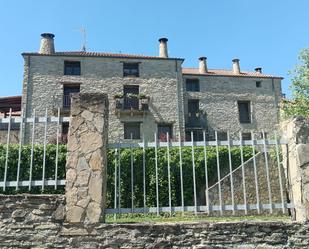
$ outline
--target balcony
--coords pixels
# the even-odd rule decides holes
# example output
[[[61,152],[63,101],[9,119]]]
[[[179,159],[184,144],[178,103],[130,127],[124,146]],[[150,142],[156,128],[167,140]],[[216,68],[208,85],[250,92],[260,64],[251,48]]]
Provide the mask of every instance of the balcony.
[[[114,97],[115,101],[115,113],[118,115],[132,115],[130,116],[137,115],[142,115],[146,114],[149,110],[149,97],[147,96],[141,95],[127,96],[117,95]]]
[[[206,114],[204,113],[197,112],[195,113],[191,113],[185,114],[185,124],[186,128],[201,128],[205,129],[207,126],[207,121]]]

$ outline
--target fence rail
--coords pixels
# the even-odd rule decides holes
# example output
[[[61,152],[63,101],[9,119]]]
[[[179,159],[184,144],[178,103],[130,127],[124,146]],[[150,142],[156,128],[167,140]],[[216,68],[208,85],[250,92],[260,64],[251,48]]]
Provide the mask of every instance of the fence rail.
[[[206,141],[206,135],[204,131],[203,136],[203,141],[193,141],[193,133],[191,133],[191,141],[182,141],[179,133],[179,141],[170,141],[168,133],[166,142],[157,141],[157,135],[154,133],[154,142],[143,141],[138,143],[131,142],[112,143],[107,146],[114,151],[115,155],[114,166],[114,178],[109,178],[114,187],[113,200],[113,209],[110,205],[106,212],[112,214],[137,213],[155,213],[158,215],[162,212],[185,212],[189,211],[198,214],[198,212],[205,212],[209,214],[213,211],[218,212],[221,216],[226,211],[231,211],[233,215],[238,211],[244,211],[245,215],[250,211],[255,210],[259,215],[263,210],[267,210],[271,213],[276,209],[281,209],[282,213],[286,213],[286,209],[292,208],[293,204],[287,201],[284,194],[284,186],[282,176],[283,173],[280,156],[280,146],[288,144],[284,139],[278,139],[276,133],[273,134],[273,139],[267,139],[263,130],[262,133],[262,139],[254,139],[254,133],[251,132],[252,140],[243,140],[240,132],[238,140],[232,140],[228,131],[226,141],[219,141],[217,132],[215,132],[215,141]],[[193,198],[189,200],[185,200],[184,190],[185,192],[184,179],[188,177],[183,173],[184,167],[183,156],[183,152],[184,148],[191,149],[191,159],[190,166],[192,171],[191,175],[192,179],[190,188],[193,193]],[[158,150],[163,148],[165,149],[165,165],[167,169],[167,185],[162,191],[159,187],[159,183],[163,177],[158,175]],[[197,185],[196,164],[196,151],[199,148],[204,157],[204,186]],[[179,180],[177,185],[171,183],[171,171],[175,172],[175,168],[171,169],[171,149],[178,149],[178,162],[179,167],[177,167]],[[154,159],[155,169],[150,172],[155,179],[150,179],[145,176],[150,167],[145,160],[147,151],[150,149],[155,150]],[[221,160],[219,150],[222,147],[227,148],[228,160],[228,172],[223,172],[220,164]],[[237,147],[240,151],[240,164],[236,167],[232,167],[231,147]],[[216,155],[215,164],[209,165],[207,158],[207,152],[210,148],[214,148]],[[155,201],[147,201],[148,197],[147,192],[154,188],[148,181],[155,180]],[[136,174],[135,173],[137,169],[142,170],[142,187],[140,183],[138,187],[142,192],[136,190],[138,183],[135,183]],[[140,166],[135,164],[134,150],[142,149],[142,157]],[[197,192],[203,186],[206,205],[201,204],[198,200]],[[210,180],[208,174],[210,166],[216,173],[216,182],[210,186]],[[122,151],[127,151],[131,153],[129,165],[127,162],[122,163]],[[168,205],[160,205],[162,192],[167,192]],[[173,187],[177,189],[180,200],[172,200],[172,192]],[[251,150],[252,155],[248,160],[244,160],[244,148]],[[252,186],[254,186],[254,201],[248,199],[248,187],[252,190]],[[242,183],[238,186],[236,194],[234,176],[237,172],[241,172],[236,179]],[[210,199],[210,191],[217,188],[217,199]],[[246,175],[248,170],[254,173],[249,182],[246,182]],[[130,188],[121,185],[125,184],[124,177],[130,177]],[[136,205],[135,201],[138,197],[137,194],[142,195],[143,202]],[[223,181],[229,180],[229,188],[222,189]],[[226,203],[224,192],[229,192],[230,203]],[[274,201],[273,190],[274,186],[279,186]],[[264,187],[260,187],[261,183],[259,178],[265,178]],[[263,175],[259,175],[257,167],[264,170]],[[124,198],[128,199],[130,194],[131,203],[127,202],[123,203]],[[258,165],[257,160],[261,161],[263,158],[263,165]],[[242,192],[242,198],[239,197],[239,192]],[[241,201],[236,200],[235,194]],[[260,196],[265,196],[262,201]],[[276,176],[274,176],[274,170],[276,170]],[[187,205],[189,201],[193,205]],[[274,156],[274,160],[269,157]],[[126,174],[121,172],[126,170]]]
[[[226,141],[219,141],[217,132],[215,132],[215,141],[206,141],[206,134],[204,130],[203,135],[203,141],[194,141],[192,132],[190,141],[183,141],[178,133],[178,141],[170,141],[169,134],[166,134],[166,141],[158,141],[157,134],[153,135],[153,141],[148,141],[144,139],[140,142],[129,140],[122,142],[108,144],[108,148],[113,154],[108,163],[109,205],[106,212],[112,214],[135,213],[154,213],[158,215],[162,212],[193,212],[197,214],[201,212],[211,213],[216,212],[222,215],[226,212],[233,212],[242,211],[246,214],[255,209],[260,214],[264,209],[272,213],[274,209],[281,209],[283,213],[294,205],[285,199],[284,179],[280,156],[280,146],[288,144],[284,139],[278,139],[276,132],[271,139],[266,139],[265,134],[262,130],[262,139],[255,139],[252,131],[250,140],[243,140],[240,132],[237,139],[231,139],[228,131]],[[57,116],[49,116],[46,109],[43,117],[37,115],[34,109],[31,117],[24,117],[24,112],[21,113],[21,117],[12,117],[12,111],[7,118],[0,118],[0,124],[7,124],[7,139],[5,148],[3,177],[0,183],[0,187],[4,191],[8,188],[18,188],[25,187],[29,190],[33,187],[40,187],[43,191],[46,186],[54,186],[55,191],[60,186],[65,185],[65,179],[59,179],[59,161],[60,131],[61,123],[71,120],[67,117],[60,117],[60,108]],[[8,179],[8,174],[12,168],[9,164],[10,150],[10,137],[12,125],[20,126],[19,134],[18,155],[15,179]],[[55,151],[53,177],[46,176],[47,138],[51,124],[56,131]],[[36,131],[39,123],[43,131],[40,140],[43,150],[41,162],[41,178],[34,177],[34,160]],[[24,144],[26,128],[29,136],[30,159],[27,165],[22,165],[22,148]],[[232,153],[233,148],[238,148],[239,164],[235,165]],[[222,165],[222,148],[225,148],[226,166]],[[216,155],[213,161],[209,161],[209,149]],[[142,158],[138,161],[134,154],[138,149]],[[123,151],[129,156],[127,161],[123,162]],[[27,180],[21,173],[27,169]],[[279,187],[277,193],[273,191],[274,185]],[[149,195],[150,191],[154,192],[152,200]],[[248,190],[254,193],[249,198]],[[149,164],[149,154],[153,155]],[[248,178],[247,174],[252,174],[252,178]],[[263,174],[258,173],[263,167]],[[276,175],[274,184],[274,168]],[[251,156],[247,157],[250,150]]]
[[[7,187],[15,187],[17,191],[21,187],[28,187],[29,192],[32,187],[40,186],[44,190],[45,186],[54,186],[55,190],[60,185],[65,185],[65,179],[58,179],[58,165],[59,147],[60,125],[64,122],[69,122],[70,118],[68,117],[60,117],[60,109],[59,107],[57,117],[53,116],[48,116],[48,112],[46,108],[44,117],[40,117],[36,115],[36,110],[34,109],[31,117],[25,117],[23,109],[20,117],[12,117],[12,110],[10,110],[9,117],[5,118],[0,118],[0,124],[7,124],[7,136],[5,156],[5,161],[3,177],[3,181],[0,181],[0,186],[5,193]],[[46,161],[47,139],[48,128],[50,124],[56,125],[56,141],[55,169],[54,180],[46,179]],[[10,138],[12,125],[15,125],[19,123],[19,138],[18,159],[16,173],[16,180],[14,181],[7,179],[10,167],[9,163],[10,149]],[[34,156],[35,144],[35,132],[37,128],[37,124],[43,124],[44,128],[43,137],[40,142],[43,143],[42,175],[42,179],[33,179]],[[26,129],[29,129],[31,135],[29,136],[31,149],[30,150],[30,162],[28,166],[27,172],[29,176],[29,180],[21,180],[20,176],[21,174],[21,168],[25,168],[27,166],[22,164],[22,147],[23,147]]]

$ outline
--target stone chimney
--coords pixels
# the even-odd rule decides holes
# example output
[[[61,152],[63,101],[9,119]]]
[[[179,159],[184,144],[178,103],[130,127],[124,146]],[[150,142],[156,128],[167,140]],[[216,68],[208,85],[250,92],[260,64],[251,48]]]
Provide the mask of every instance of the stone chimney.
[[[168,58],[168,52],[167,43],[168,39],[166,38],[160,38],[159,40],[160,44],[159,51],[159,57],[166,58]]]
[[[262,68],[261,67],[257,67],[256,69],[255,67],[255,71],[258,73],[262,73]]]
[[[41,35],[41,41],[39,53],[42,54],[51,54],[55,53],[54,43],[54,39],[55,35],[50,33],[44,33],[42,34]]]
[[[232,61],[233,65],[232,66],[233,74],[240,74],[240,66],[239,61],[241,60],[237,59],[233,59]]]
[[[204,74],[208,72],[207,65],[207,61],[206,63],[207,57],[200,57],[199,60],[199,73]]]

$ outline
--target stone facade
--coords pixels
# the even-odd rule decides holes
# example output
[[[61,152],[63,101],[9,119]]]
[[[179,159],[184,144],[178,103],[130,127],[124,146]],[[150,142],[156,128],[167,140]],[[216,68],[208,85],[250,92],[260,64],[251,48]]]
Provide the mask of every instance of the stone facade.
[[[106,192],[106,174],[107,160],[106,156],[108,125],[108,100],[107,95],[98,93],[88,94],[77,93],[72,96],[71,117],[71,124],[69,132],[67,148],[68,152],[67,156],[66,171],[66,220],[71,223],[79,223],[83,222],[88,224],[99,223],[101,216],[104,217],[104,213],[102,213]]]
[[[147,223],[125,224],[100,224],[88,226],[80,225],[72,225],[63,223],[64,215],[64,196],[56,195],[51,196],[41,195],[24,195],[6,196],[0,195],[0,248],[5,249],[21,248],[20,249],[64,248],[68,249],[73,248],[158,248],[202,248],[217,249],[221,248],[246,249],[279,249],[308,248],[309,240],[309,224],[282,222],[232,222],[210,223],[206,222],[192,223],[159,223],[155,224]]]
[[[200,110],[207,114],[207,125],[209,130],[212,131],[224,132],[229,131],[232,133],[256,131],[260,132],[264,130],[271,133],[279,122],[278,106],[281,96],[281,88],[280,79],[256,78],[245,78],[234,76],[227,77],[211,76],[202,76],[185,74],[183,82],[185,83],[187,79],[198,79],[200,83],[200,92],[185,92],[184,107],[185,113],[188,113],[188,100],[193,99],[199,100]],[[250,101],[251,121],[250,123],[240,123],[239,120],[238,101]],[[257,80],[261,82],[261,87],[257,89],[256,84]]]
[[[296,118],[288,120],[282,123],[281,127],[283,135],[288,142],[288,146],[282,148],[284,160],[283,160],[286,171],[288,182],[289,194],[290,198],[294,204],[295,208],[295,212],[293,214],[296,221],[309,221],[309,117],[296,117]]]
[[[43,116],[47,107],[50,115],[56,114],[57,107],[63,107],[63,94],[65,86],[80,86],[80,92],[108,93],[110,105],[110,123],[109,141],[113,142],[124,139],[124,122],[137,122],[141,124],[139,133],[144,134],[146,140],[154,140],[154,133],[158,132],[158,124],[164,124],[172,126],[172,133],[175,138],[180,133],[181,137],[185,137],[185,130],[190,131],[185,122],[188,111],[188,99],[200,99],[199,108],[207,117],[207,126],[199,126],[193,128],[223,131],[229,130],[235,132],[259,131],[263,129],[269,132],[278,122],[278,103],[281,97],[281,78],[259,73],[240,73],[236,75],[229,70],[222,71],[208,71],[205,63],[205,70],[201,74],[198,69],[194,73],[190,73],[182,67],[183,59],[167,57],[167,53],[163,56],[145,56],[101,53],[83,52],[53,52],[47,53],[23,53],[25,62],[24,73],[22,105],[26,110],[27,117],[31,116],[35,108],[37,115]],[[116,114],[116,102],[113,97],[118,94],[123,94],[123,87],[132,85],[139,86],[139,93],[149,96],[149,111],[136,113],[131,112]],[[247,124],[240,124],[237,103],[241,100],[251,101],[251,122]],[[64,75],[64,61],[80,62],[80,75]],[[124,77],[123,67],[125,63],[138,63],[139,71],[139,77]],[[196,92],[186,91],[186,85],[185,81],[190,78],[199,79],[200,91]],[[51,125],[49,129],[49,138],[55,137],[55,128]],[[43,130],[39,124],[36,136],[41,138]],[[160,46],[162,51],[162,40],[167,52],[167,39],[160,39]],[[258,89],[255,85],[257,81],[262,82],[262,87]],[[28,127],[26,137],[30,136]],[[64,111],[61,115],[69,115]]]
[[[73,85],[80,85],[80,91],[83,93],[107,93],[109,98],[110,106],[109,124],[110,124],[109,141],[116,141],[123,138],[123,122],[141,122],[141,133],[144,133],[146,139],[153,139],[153,135],[157,130],[157,123],[168,123],[173,125],[173,133],[178,134],[180,128],[184,128],[183,108],[182,101],[178,99],[183,95],[182,88],[181,64],[179,60],[163,59],[154,60],[146,59],[129,59],[81,57],[70,57],[39,55],[41,56],[25,56],[26,61],[31,60],[30,66],[26,63],[24,82],[23,99],[23,106],[26,110],[27,116],[31,116],[34,108],[37,115],[44,116],[46,107],[51,115],[55,114],[58,107],[62,107],[63,99],[63,87],[68,84]],[[114,96],[117,94],[123,94],[123,85],[139,85],[139,92],[150,97],[149,112],[139,115],[123,115],[119,116],[115,114],[115,103]],[[69,76],[63,75],[63,66],[64,60],[73,61],[81,61],[81,76]],[[140,77],[135,78],[127,77],[123,78],[123,62],[139,62]],[[51,136],[55,134],[55,128],[50,127],[49,132]],[[42,135],[43,129],[37,129],[37,133]]]

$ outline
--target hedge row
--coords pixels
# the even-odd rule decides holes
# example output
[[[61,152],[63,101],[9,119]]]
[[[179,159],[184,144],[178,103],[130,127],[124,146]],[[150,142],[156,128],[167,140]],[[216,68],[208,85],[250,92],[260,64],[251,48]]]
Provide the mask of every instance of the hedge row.
[[[107,206],[111,209],[114,205],[114,193],[115,165],[120,161],[120,169],[121,179],[120,183],[121,207],[131,207],[131,156],[133,157],[134,183],[134,207],[143,207],[143,153],[142,149],[122,149],[119,155],[115,155],[115,149],[108,150],[107,187]],[[146,183],[146,200],[147,206],[156,206],[156,185],[155,162],[155,151],[151,148],[145,149]],[[193,181],[192,152],[190,147],[183,147],[182,151],[184,194],[185,205],[193,205]],[[170,148],[170,170],[172,205],[181,205],[180,176],[180,161],[178,148]],[[160,206],[168,206],[168,180],[167,151],[165,147],[158,149],[158,165]],[[195,147],[195,170],[197,191],[199,201],[204,197],[203,189],[205,186],[205,171],[204,150],[200,147]],[[18,145],[10,145],[8,162],[7,181],[15,181],[18,163],[18,155],[19,149]],[[207,150],[207,159],[209,186],[217,181],[217,159],[215,147],[209,147]],[[37,145],[34,147],[33,162],[33,180],[42,180],[43,153],[43,145]],[[46,179],[55,179],[56,145],[48,144],[46,150]],[[20,180],[28,180],[30,167],[31,156],[31,146],[26,145],[22,147],[20,176]],[[59,150],[58,173],[58,179],[65,179],[66,145],[60,145]],[[225,147],[219,147],[219,158],[221,173],[222,176],[229,171],[228,149]],[[0,144],[0,181],[3,181],[6,156],[6,146]],[[241,162],[240,152],[239,148],[233,147],[231,151],[233,168],[239,166]],[[44,193],[64,193],[64,188],[60,187],[56,192],[52,186],[46,187]],[[252,156],[250,148],[243,147],[244,160],[248,159]],[[31,193],[42,193],[40,186],[31,189]],[[5,194],[12,194],[17,193],[14,188],[7,188]],[[29,192],[27,186],[19,189],[18,193],[23,192]],[[4,193],[1,188],[0,193]]]

